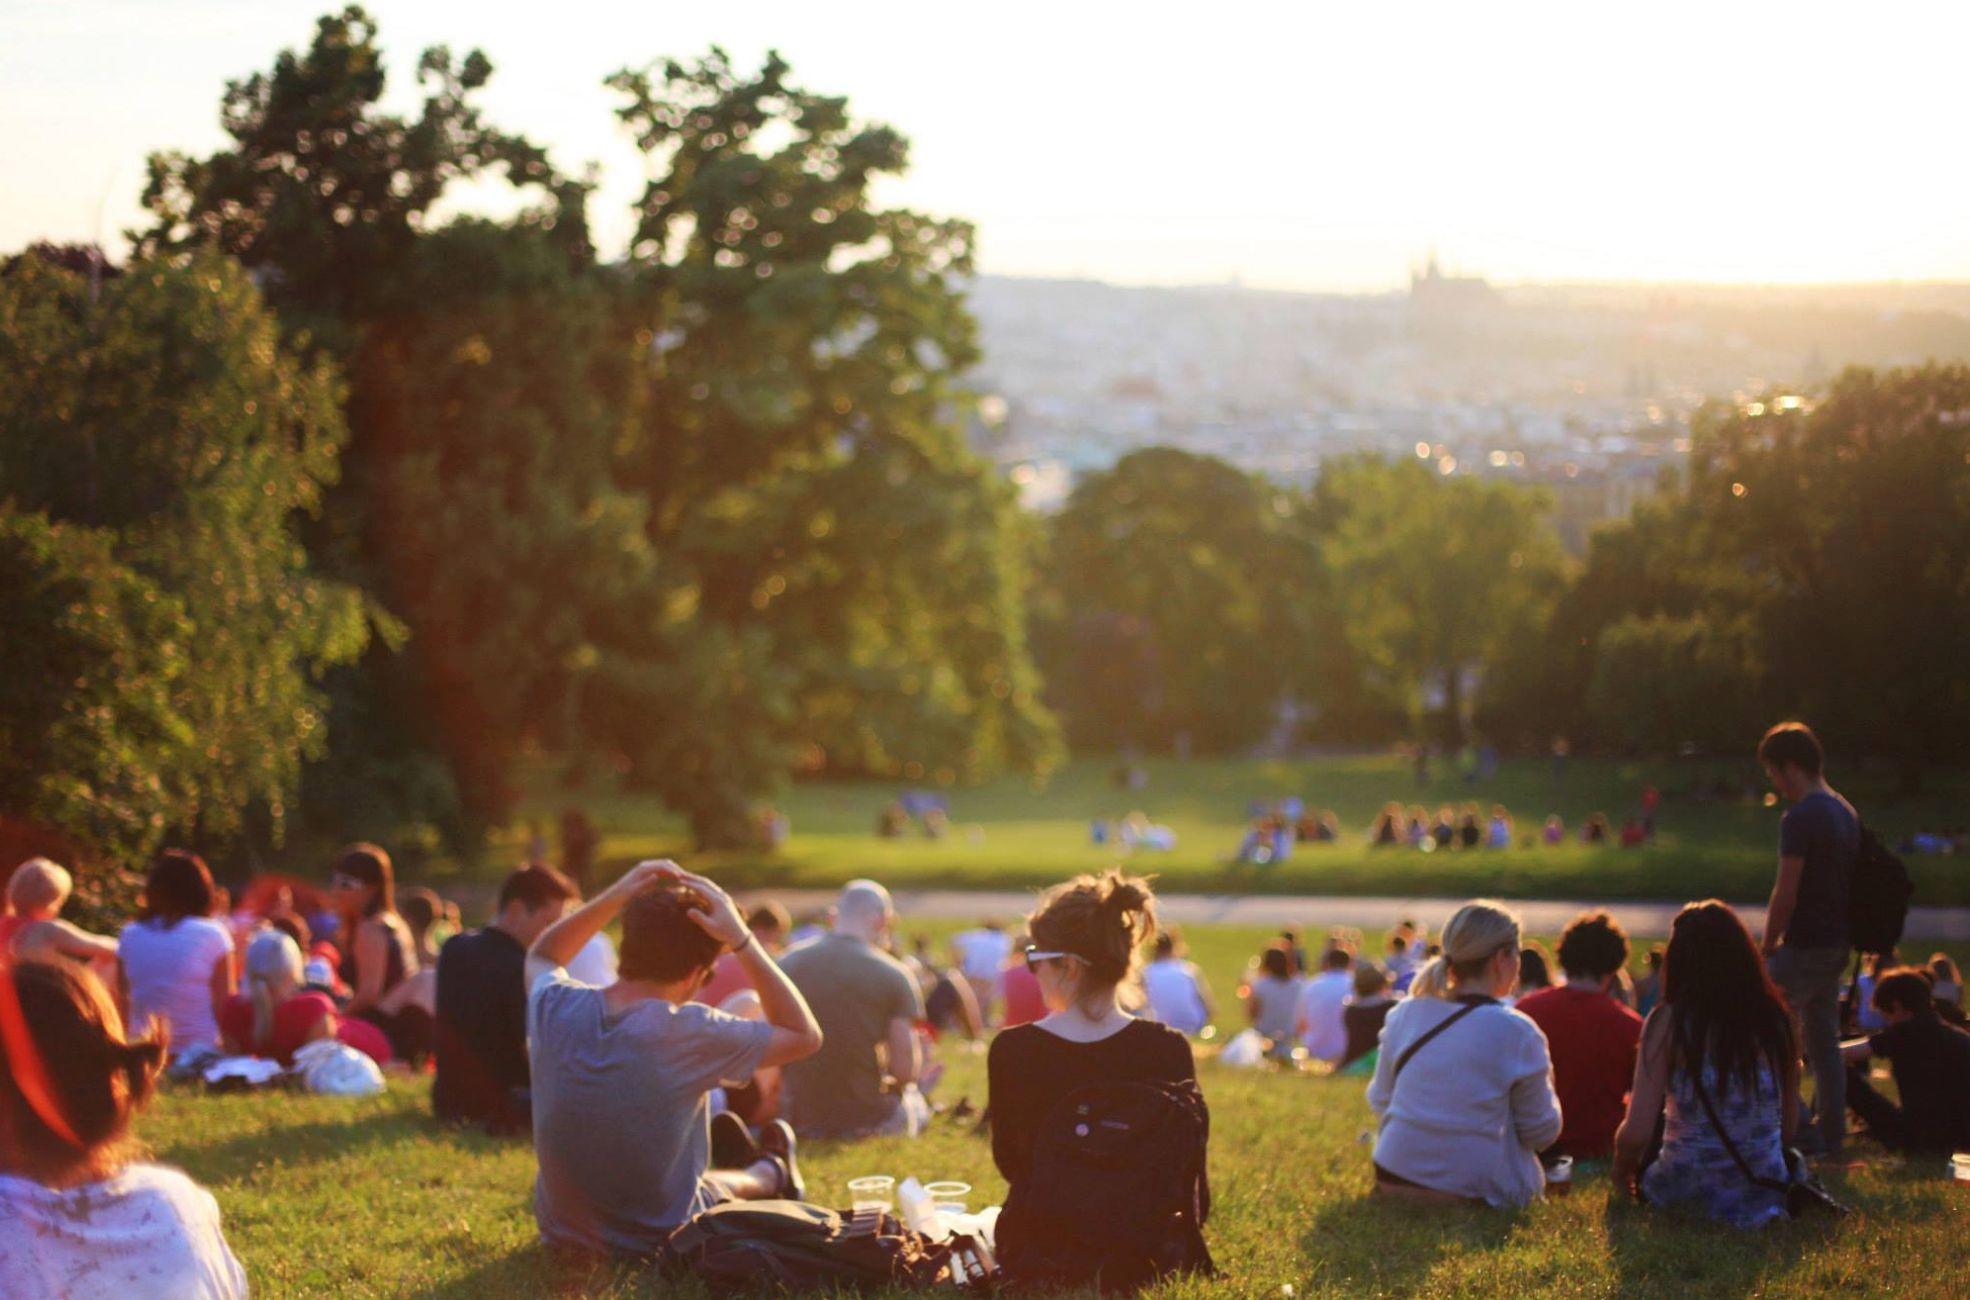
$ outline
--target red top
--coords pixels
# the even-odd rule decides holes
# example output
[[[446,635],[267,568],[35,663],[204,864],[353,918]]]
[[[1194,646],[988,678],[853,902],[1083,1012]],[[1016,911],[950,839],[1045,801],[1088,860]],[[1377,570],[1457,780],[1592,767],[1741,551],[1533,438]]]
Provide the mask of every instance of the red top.
[[[1558,986],[1532,993],[1516,1003],[1516,1008],[1535,1022],[1547,1038],[1564,1125],[1557,1145],[1574,1158],[1604,1158],[1611,1153],[1615,1133],[1625,1113],[1627,1096],[1632,1084],[1642,1026],[1642,1017],[1610,995],[1592,989]]]
[[[691,999],[718,1008],[734,994],[755,988],[740,959],[734,951],[720,955],[716,962],[711,980]]]
[[[1048,1013],[1040,983],[1036,975],[1022,964],[1006,967],[1001,976],[1004,1017],[1002,1027],[1008,1028],[1043,1019]]]
[[[228,1040],[247,1048],[256,1055],[275,1059],[285,1066],[291,1064],[295,1053],[303,1046],[324,1016],[333,1016],[335,1009],[331,1000],[324,994],[310,992],[295,994],[275,1008],[269,1039],[253,1042],[254,1010],[252,1000],[245,994],[235,994],[220,1008],[219,1023],[221,1031]]]

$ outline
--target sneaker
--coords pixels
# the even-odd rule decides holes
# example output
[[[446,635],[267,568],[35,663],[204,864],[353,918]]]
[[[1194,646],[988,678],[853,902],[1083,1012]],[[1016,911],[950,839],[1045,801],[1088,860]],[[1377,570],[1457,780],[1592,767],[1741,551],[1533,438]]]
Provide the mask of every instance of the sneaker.
[[[762,1127],[758,1145],[759,1151],[779,1165],[782,1175],[782,1194],[784,1199],[802,1201],[806,1200],[804,1183],[799,1173],[796,1156],[797,1139],[793,1129],[783,1120],[774,1120]]]
[[[713,1116],[710,1123],[711,1141],[710,1149],[711,1167],[719,1169],[745,1169],[757,1162],[762,1154],[746,1126],[735,1114],[725,1110]]]

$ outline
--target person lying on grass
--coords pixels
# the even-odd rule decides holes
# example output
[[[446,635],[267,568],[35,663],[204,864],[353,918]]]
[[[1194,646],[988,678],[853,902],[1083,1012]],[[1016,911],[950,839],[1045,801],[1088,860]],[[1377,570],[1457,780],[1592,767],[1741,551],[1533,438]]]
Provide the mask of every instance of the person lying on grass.
[[[535,940],[526,963],[533,1122],[539,1167],[533,1207],[544,1243],[578,1253],[660,1258],[673,1229],[710,1206],[732,1199],[801,1198],[792,1129],[779,1120],[766,1126],[756,1149],[742,1125],[722,1119],[716,1170],[708,1092],[721,1084],[745,1082],[757,1069],[801,1059],[819,1050],[823,1035],[804,999],[754,936],[725,890],[665,859],[641,862],[603,893],[550,927]],[[727,951],[738,954],[759,997],[764,1019],[747,1021],[693,1001]],[[620,978],[604,989],[570,979],[564,967],[592,936],[621,915]]]

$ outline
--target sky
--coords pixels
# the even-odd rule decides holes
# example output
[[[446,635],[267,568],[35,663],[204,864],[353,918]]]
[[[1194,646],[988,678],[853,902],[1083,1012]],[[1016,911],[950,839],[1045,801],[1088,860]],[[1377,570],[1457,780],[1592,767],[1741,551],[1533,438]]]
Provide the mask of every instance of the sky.
[[[1487,3],[1005,0],[990,5],[576,0],[522,6],[435,0],[371,0],[392,74],[387,104],[413,109],[416,53],[432,43],[485,51],[497,69],[481,100],[494,122],[545,143],[561,167],[602,166],[590,217],[606,252],[623,247],[645,162],[617,129],[605,74],[721,44],[745,67],[777,47],[809,89],[847,95],[858,115],[892,124],[912,139],[912,172],[880,191],[882,201],[977,222],[984,272],[1152,284],[1241,282],[1267,288],[1356,292],[1395,289],[1433,249],[1447,266],[1508,283],[1570,281],[1805,283],[1970,278],[1970,168],[1963,167],[1962,51],[1970,48],[1970,5],[1766,3]],[[216,115],[224,81],[270,67],[279,49],[305,46],[325,0],[0,0],[0,252],[39,238],[108,241],[139,222],[144,156],[154,149],[211,152],[225,143]],[[460,194],[455,208],[498,211],[503,194]]]

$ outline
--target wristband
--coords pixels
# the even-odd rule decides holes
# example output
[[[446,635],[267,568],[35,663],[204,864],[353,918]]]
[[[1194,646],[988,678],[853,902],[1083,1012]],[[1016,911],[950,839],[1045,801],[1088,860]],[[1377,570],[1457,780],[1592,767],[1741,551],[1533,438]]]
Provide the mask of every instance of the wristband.
[[[737,955],[745,950],[746,947],[756,941],[756,935],[748,931],[746,938],[732,949],[733,954]]]

